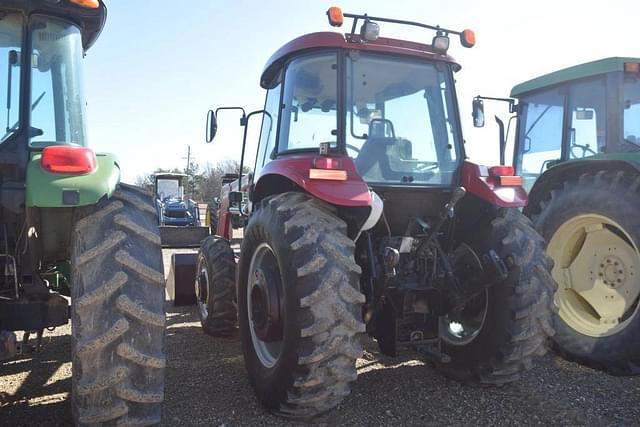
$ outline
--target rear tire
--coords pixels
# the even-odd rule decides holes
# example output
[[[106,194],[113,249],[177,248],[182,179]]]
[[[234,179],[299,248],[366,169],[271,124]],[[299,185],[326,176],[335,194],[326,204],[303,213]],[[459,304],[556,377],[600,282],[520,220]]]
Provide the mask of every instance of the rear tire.
[[[553,275],[561,286],[554,298],[560,310],[554,317],[554,326],[557,332],[553,339],[553,347],[564,357],[618,375],[640,374],[640,254],[637,249],[640,244],[640,177],[619,171],[601,171],[582,175],[577,179],[566,182],[550,192],[549,197],[533,209],[532,220],[549,243],[547,251],[555,260]],[[612,270],[613,264],[621,266]]]
[[[356,379],[355,361],[363,351],[357,335],[366,330],[360,314],[365,295],[359,292],[360,267],[354,261],[355,244],[346,235],[346,223],[336,216],[332,207],[305,194],[289,192],[263,200],[252,216],[245,231],[239,268],[238,301],[240,331],[245,362],[250,381],[260,401],[268,408],[279,415],[299,419],[308,419],[335,408],[350,391],[349,383]],[[272,301],[277,293],[282,304],[268,304],[264,301]],[[261,331],[271,334],[276,338],[264,338]],[[264,311],[271,313],[270,317],[261,317]]]
[[[231,336],[237,331],[237,313],[235,279],[236,264],[234,254],[228,241],[215,236],[209,236],[203,241],[199,251],[196,274],[196,296],[199,316],[203,330],[208,334],[214,336]]]
[[[466,243],[478,254],[482,255],[493,249],[504,260],[508,270],[508,277],[492,285],[486,292],[468,303],[466,309],[476,309],[480,318],[473,333],[461,339],[454,328],[456,319],[441,322],[442,352],[452,357],[450,363],[440,363],[436,366],[445,374],[460,381],[499,385],[517,381],[523,372],[533,367],[535,359],[545,353],[547,338],[554,334],[551,325],[552,301],[555,285],[550,275],[551,261],[544,253],[544,242],[527,218],[515,209],[496,208],[489,211],[494,216],[481,221],[476,235]]]
[[[138,188],[120,184],[110,199],[104,199],[95,206],[78,209],[72,237],[71,259],[72,321],[72,409],[75,425],[151,425],[160,423],[164,396],[165,342],[165,287],[161,249],[155,209],[151,195]]]

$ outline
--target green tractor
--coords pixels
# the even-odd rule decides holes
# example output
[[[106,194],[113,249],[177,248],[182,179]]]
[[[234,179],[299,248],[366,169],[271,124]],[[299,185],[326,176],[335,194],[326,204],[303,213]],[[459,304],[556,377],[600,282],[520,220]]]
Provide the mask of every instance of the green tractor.
[[[640,59],[615,57],[582,64],[548,74],[515,86],[511,91],[510,111],[518,114],[513,163],[517,173],[523,176],[526,188],[530,191],[529,203],[524,211],[548,242],[548,254],[556,261],[552,275],[559,285],[555,300],[558,310],[555,320],[556,334],[552,339],[556,348],[563,356],[618,375],[640,374]],[[482,96],[474,99],[474,121],[477,126],[483,124]],[[504,160],[504,138],[502,144],[501,156]]]
[[[6,107],[5,127],[0,143],[0,357],[5,359],[39,349],[44,329],[60,326],[72,320],[72,387],[71,404],[74,422],[78,425],[117,423],[143,425],[159,423],[164,390],[164,281],[161,249],[153,196],[141,189],[120,183],[120,169],[113,155],[95,152],[86,146],[85,105],[81,82],[82,58],[101,32],[106,19],[106,9],[101,0],[5,0],[0,3],[0,68],[4,74],[0,80],[0,103]],[[17,344],[15,331],[25,331],[22,342]],[[29,338],[35,332],[37,339],[32,346]]]

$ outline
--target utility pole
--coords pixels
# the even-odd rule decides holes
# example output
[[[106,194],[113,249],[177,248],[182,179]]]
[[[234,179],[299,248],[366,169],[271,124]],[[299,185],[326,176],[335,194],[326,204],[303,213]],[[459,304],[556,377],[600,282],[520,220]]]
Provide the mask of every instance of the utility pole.
[[[190,168],[190,160],[191,154],[190,145],[188,145],[188,149],[187,160],[187,165],[186,170],[188,175]]]
[[[186,190],[188,191],[190,186],[191,188],[191,195],[195,189],[193,188],[194,184],[193,182],[194,178],[195,177],[191,176],[192,172],[191,167],[191,152],[190,145],[188,145],[188,148],[187,157],[182,157],[182,159],[186,159],[187,161],[187,165],[185,171],[187,175],[187,186]]]

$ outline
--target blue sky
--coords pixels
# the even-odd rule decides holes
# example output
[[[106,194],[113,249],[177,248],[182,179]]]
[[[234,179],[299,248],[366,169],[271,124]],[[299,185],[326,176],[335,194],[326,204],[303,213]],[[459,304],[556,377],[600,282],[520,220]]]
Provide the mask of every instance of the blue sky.
[[[450,52],[464,66],[457,78],[468,155],[479,162],[491,163],[497,160],[497,132],[490,115],[494,113],[507,114],[504,108],[486,105],[487,127],[481,130],[473,129],[470,116],[471,98],[477,94],[507,96],[511,87],[516,83],[559,68],[607,56],[640,56],[639,3],[624,0],[616,2],[539,0],[535,2],[450,0],[446,1],[395,0],[349,1],[283,1],[202,0],[180,1],[105,0],[109,11],[107,23],[101,37],[87,55],[85,77],[89,119],[89,142],[96,150],[113,152],[120,157],[124,181],[132,181],[139,175],[159,167],[184,167],[188,144],[200,165],[240,157],[241,130],[233,113],[220,118],[218,135],[212,145],[204,142],[206,110],[219,106],[242,105],[248,110],[262,108],[265,92],[259,86],[259,76],[269,56],[290,39],[309,32],[331,31],[324,13],[330,5],[340,5],[344,11],[413,20],[455,29],[471,28],[476,32],[477,46],[467,50],[452,40]],[[381,35],[430,42],[431,32],[381,24]],[[257,134],[254,128],[250,134],[249,154],[254,151]]]

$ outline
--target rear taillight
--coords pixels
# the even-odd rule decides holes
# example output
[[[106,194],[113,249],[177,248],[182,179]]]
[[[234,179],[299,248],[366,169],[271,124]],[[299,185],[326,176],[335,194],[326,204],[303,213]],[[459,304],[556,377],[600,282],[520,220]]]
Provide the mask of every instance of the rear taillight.
[[[498,185],[503,186],[522,186],[523,184],[523,178],[520,176],[499,176],[501,177],[497,177],[498,181]]]
[[[523,177],[515,175],[514,167],[510,166],[495,166],[490,168],[489,169],[489,176],[492,177],[496,185],[501,186],[523,186]]]
[[[347,181],[348,178],[346,170],[339,170],[317,169],[309,169],[309,178],[315,180],[326,180],[343,181]]]
[[[640,63],[625,63],[624,66],[624,71],[627,73],[640,73]]]
[[[94,151],[89,148],[65,145],[58,145],[44,148],[41,159],[41,164],[44,169],[52,173],[71,174],[86,174],[95,171],[97,163]]]
[[[342,169],[342,160],[338,158],[324,157],[317,157],[312,162],[313,166],[309,171],[309,178],[315,180],[323,180],[344,181],[348,181],[348,175],[346,170]]]

